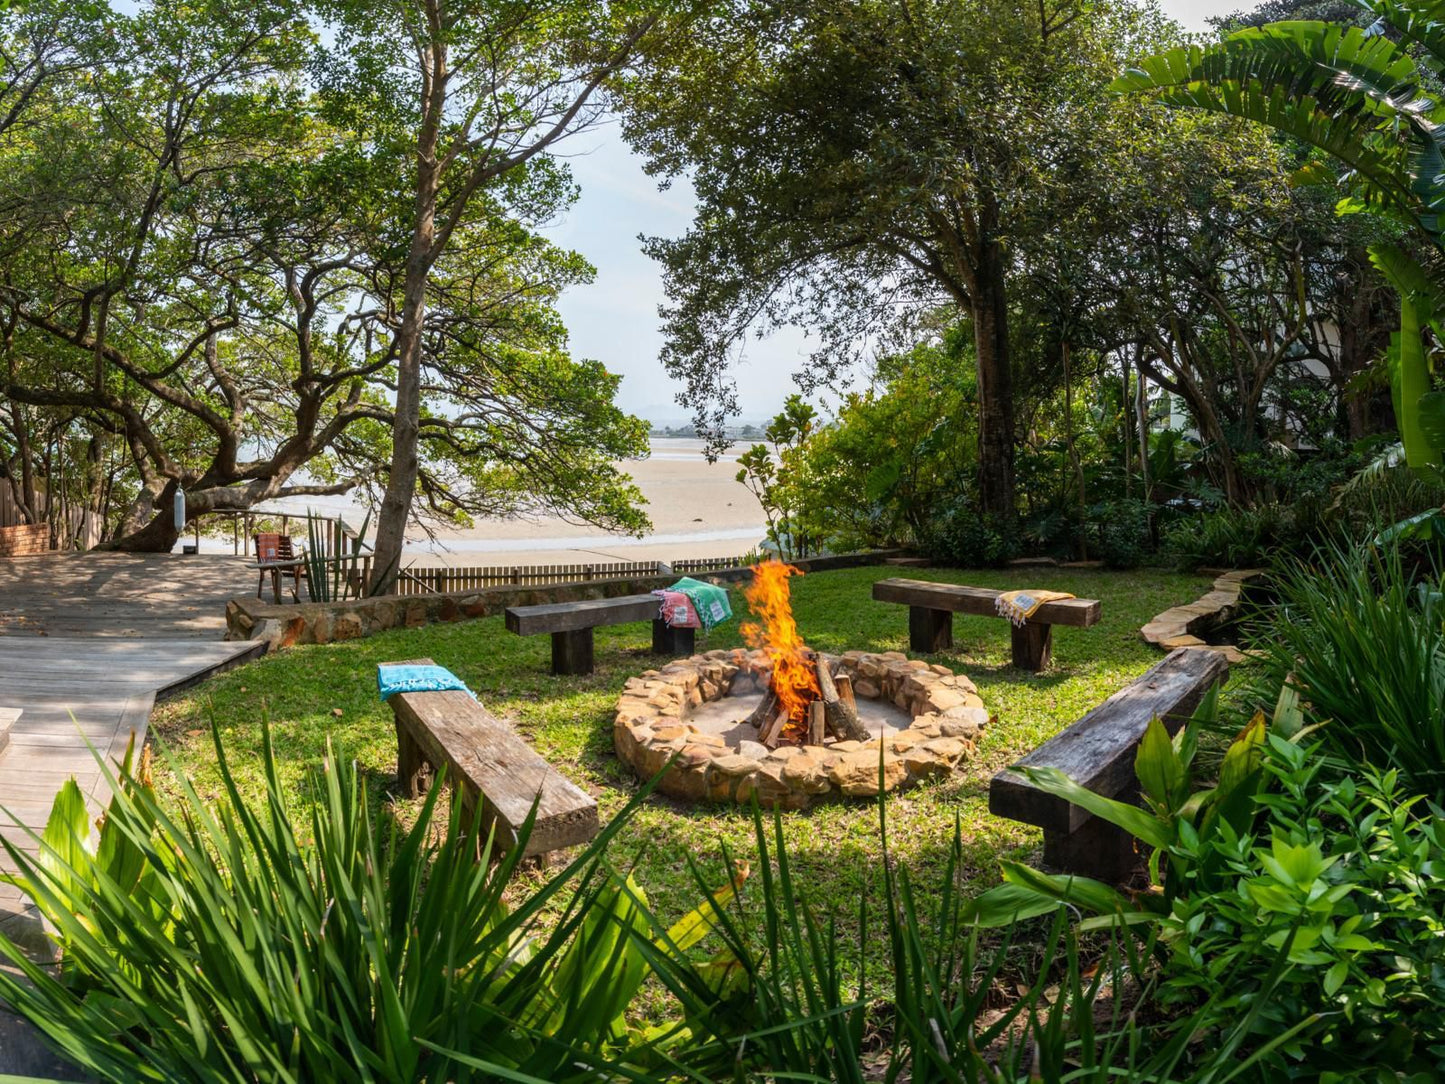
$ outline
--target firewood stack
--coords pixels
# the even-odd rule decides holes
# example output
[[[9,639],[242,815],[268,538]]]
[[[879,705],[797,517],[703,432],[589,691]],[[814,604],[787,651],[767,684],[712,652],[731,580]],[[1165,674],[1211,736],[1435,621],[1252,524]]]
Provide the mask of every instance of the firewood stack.
[[[748,723],[758,728],[760,742],[769,748],[776,748],[784,742],[800,745],[823,745],[828,735],[839,741],[848,740],[867,741],[873,736],[860,720],[850,676],[841,672],[839,664],[822,653],[809,651],[820,693],[807,702],[802,718],[793,718],[771,682],[757,707],[747,719]]]

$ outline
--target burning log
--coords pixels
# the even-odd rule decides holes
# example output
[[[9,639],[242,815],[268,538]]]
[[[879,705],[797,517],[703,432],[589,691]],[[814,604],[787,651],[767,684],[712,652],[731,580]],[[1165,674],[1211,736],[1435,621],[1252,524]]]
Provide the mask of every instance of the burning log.
[[[771,723],[780,703],[776,691],[770,684],[765,691],[761,701],[745,721],[749,725],[753,726],[761,731]]]
[[[773,720],[760,734],[759,742],[771,749],[777,747],[790,718],[787,708],[779,707]]]
[[[806,744],[817,746],[825,745],[825,709],[822,700],[813,700],[809,706],[809,727]]]
[[[829,663],[820,655],[815,660],[815,666],[827,728],[841,740],[855,740],[865,742],[871,738],[870,732],[860,721],[850,685],[848,701],[844,701],[830,671]]]
[[[834,675],[834,680],[840,700],[856,717],[857,707],[851,676],[846,673],[839,673]]]

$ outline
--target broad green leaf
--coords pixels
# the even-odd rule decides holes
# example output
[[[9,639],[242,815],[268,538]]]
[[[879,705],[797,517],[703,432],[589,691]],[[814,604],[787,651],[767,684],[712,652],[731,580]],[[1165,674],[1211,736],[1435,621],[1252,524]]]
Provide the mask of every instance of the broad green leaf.
[[[42,837],[43,846],[39,856],[39,865],[51,875],[57,889],[73,909],[77,906],[82,878],[88,878],[92,860],[89,848],[91,824],[83,795],[73,777],[63,784],[54,801]]]
[[[1422,402],[1431,389],[1429,371],[1422,338],[1423,324],[1444,308],[1440,291],[1415,261],[1396,246],[1377,245],[1370,248],[1370,259],[1401,295],[1400,330],[1392,339],[1389,357],[1393,401],[1407,465],[1413,470],[1431,478],[1438,469],[1445,446],[1432,443],[1422,412]]]
[[[1434,450],[1438,458],[1440,453],[1445,447],[1445,392],[1431,391],[1421,396],[1417,404],[1418,421],[1424,436]]]
[[[1150,720],[1136,753],[1135,770],[1144,793],[1165,813],[1173,813],[1186,797],[1187,772],[1163,723],[1156,715]]]
[[[1286,683],[1281,687],[1274,710],[1270,728],[1281,737],[1290,739],[1297,735],[1304,727],[1304,717],[1300,705],[1300,698],[1298,692],[1293,685]]]
[[[1027,886],[1011,883],[1004,883],[986,891],[965,905],[962,914],[963,920],[985,927],[1004,927],[1020,921],[1051,913],[1064,903],[1057,895],[1041,893]]]
[[[1092,879],[1076,875],[1048,874],[1021,863],[1005,862],[1001,866],[1004,879],[1009,884],[1025,888],[1058,901],[1070,903],[1094,914],[1128,913],[1137,909],[1130,899],[1114,887]]]
[[[701,905],[671,927],[666,940],[656,942],[658,948],[666,950],[669,944],[680,952],[691,948],[713,929],[717,921],[717,913],[732,903],[737,896],[749,874],[749,867],[744,863],[738,866],[738,872],[731,882],[713,893],[711,901]]]
[[[1059,769],[1015,766],[1015,770],[1021,773],[1040,789],[1063,799],[1121,828],[1155,848],[1166,848],[1173,842],[1173,832],[1170,826],[1134,805],[1107,798],[1077,784]]]
[[[1325,976],[1322,983],[1323,990],[1327,996],[1333,996],[1343,984],[1349,973],[1349,965],[1347,961],[1341,960],[1330,967]]]

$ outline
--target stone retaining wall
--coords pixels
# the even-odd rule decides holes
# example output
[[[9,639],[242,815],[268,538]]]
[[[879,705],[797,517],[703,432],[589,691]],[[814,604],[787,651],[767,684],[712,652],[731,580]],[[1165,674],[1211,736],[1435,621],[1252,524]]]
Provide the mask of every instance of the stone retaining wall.
[[[479,618],[502,613],[507,607],[597,599],[647,592],[672,585],[681,574],[668,574],[528,587],[503,586],[459,593],[410,596],[393,596],[328,603],[277,604],[250,597],[233,598],[226,606],[227,640],[263,640],[272,649],[361,638],[387,629]],[[901,554],[902,550],[884,550],[793,561],[794,565],[807,572],[874,565]],[[698,574],[694,578],[725,585],[748,578],[752,569],[744,567]]]
[[[50,551],[50,529],[48,524],[41,523],[4,527],[0,527],[0,558],[41,554]]]
[[[860,698],[889,700],[914,718],[910,726],[877,740],[836,742],[821,747],[785,745],[773,750],[750,740],[731,747],[720,735],[703,732],[687,722],[687,713],[701,704],[731,694],[742,695],[764,689],[771,677],[764,653],[720,650],[675,661],[626,682],[614,722],[614,743],[618,756],[646,780],[667,768],[658,789],[675,797],[700,801],[746,803],[755,796],[762,806],[802,809],[818,801],[849,796],[876,796],[881,788],[890,791],[951,770],[970,755],[990,720],[974,685],[967,677],[894,651],[877,655],[849,650],[839,659]]]
[[[1262,580],[1266,573],[1258,568],[1225,572],[1214,580],[1210,591],[1192,603],[1172,608],[1156,616],[1140,629],[1143,639],[1168,652],[1182,647],[1210,650],[1224,655],[1231,664],[1243,661],[1245,657],[1234,645],[1211,645],[1204,639],[1236,618],[1242,594],[1249,584]]]

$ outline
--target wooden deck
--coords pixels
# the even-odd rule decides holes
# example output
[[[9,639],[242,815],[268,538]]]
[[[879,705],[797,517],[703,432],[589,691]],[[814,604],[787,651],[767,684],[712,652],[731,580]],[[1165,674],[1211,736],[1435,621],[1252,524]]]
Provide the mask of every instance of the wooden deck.
[[[37,847],[26,830],[41,832],[57,789],[71,776],[80,784],[93,814],[99,814],[109,796],[92,748],[113,763],[121,757],[132,733],[143,742],[154,701],[258,655],[265,649],[260,642],[223,642],[225,601],[238,594],[255,592],[255,580],[246,558],[107,554],[63,554],[0,560],[0,714],[20,709],[0,756],[0,834],[32,853]],[[0,1010],[0,1071],[50,1076],[64,1072],[24,1024]],[[0,931],[46,960],[51,953],[35,912],[13,886],[0,884]],[[0,870],[13,871],[8,855],[0,855]]]
[[[0,637],[82,637],[219,640],[224,635],[225,601],[238,595],[255,594],[256,574],[248,557],[91,553],[67,553],[0,559]]]

